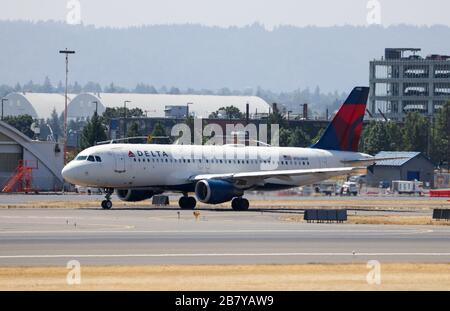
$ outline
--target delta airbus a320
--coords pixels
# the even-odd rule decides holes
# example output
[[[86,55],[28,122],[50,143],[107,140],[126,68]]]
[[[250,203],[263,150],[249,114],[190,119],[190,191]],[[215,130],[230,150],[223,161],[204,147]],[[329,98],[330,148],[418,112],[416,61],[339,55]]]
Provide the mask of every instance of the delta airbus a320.
[[[64,179],[72,184],[105,189],[106,198],[100,205],[106,210],[112,207],[111,196],[115,189],[118,198],[124,201],[140,201],[149,199],[154,195],[169,191],[182,193],[178,206],[183,209],[194,209],[198,200],[207,204],[219,204],[231,201],[231,205],[234,210],[246,210],[250,207],[248,200],[244,198],[245,191],[256,190],[275,190],[292,188],[315,183],[336,176],[349,174],[357,168],[374,164],[378,160],[369,155],[358,152],[358,145],[362,129],[369,89],[365,87],[356,87],[341,107],[319,141],[309,148],[263,146],[248,146],[236,144],[219,146],[185,145],[127,144],[114,144],[98,145],[84,150],[72,161],[65,166],[61,173]],[[225,156],[217,157],[218,153]],[[225,155],[233,154],[232,158]],[[195,197],[188,194],[194,193]]]

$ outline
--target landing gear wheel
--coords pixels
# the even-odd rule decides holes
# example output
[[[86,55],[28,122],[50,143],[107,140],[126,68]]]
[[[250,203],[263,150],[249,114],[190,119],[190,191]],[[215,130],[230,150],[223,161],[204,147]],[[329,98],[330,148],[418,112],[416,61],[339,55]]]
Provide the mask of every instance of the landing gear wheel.
[[[243,198],[234,198],[232,201],[232,209],[236,211],[245,211],[249,209],[249,202],[247,199]]]
[[[195,209],[196,205],[196,200],[194,197],[190,197],[184,196],[179,199],[179,205],[181,209],[191,210]]]
[[[101,204],[101,207],[104,209],[108,210],[112,208],[112,202],[109,200],[103,200]]]

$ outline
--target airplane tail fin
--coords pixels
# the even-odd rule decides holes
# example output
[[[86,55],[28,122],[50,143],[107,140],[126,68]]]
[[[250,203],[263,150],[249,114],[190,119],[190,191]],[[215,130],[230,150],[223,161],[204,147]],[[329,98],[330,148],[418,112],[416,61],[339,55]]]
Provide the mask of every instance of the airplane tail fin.
[[[355,87],[347,99],[341,107],[331,122],[318,142],[314,144],[311,148],[320,149],[357,152],[363,123],[369,91],[369,87]]]

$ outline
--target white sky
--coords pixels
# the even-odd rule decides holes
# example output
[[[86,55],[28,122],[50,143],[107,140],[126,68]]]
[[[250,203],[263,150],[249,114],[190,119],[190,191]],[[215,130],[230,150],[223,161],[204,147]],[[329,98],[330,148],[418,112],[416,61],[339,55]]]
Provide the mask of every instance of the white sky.
[[[241,26],[258,22],[263,24],[269,29],[279,25],[288,25],[303,26],[312,25],[321,26],[344,25],[367,25],[368,0],[121,0],[0,0],[0,20],[54,20],[65,21],[68,13],[67,4],[72,1],[79,2],[81,6],[81,20],[84,25],[123,27],[139,25],[191,23],[226,27],[232,25]],[[440,24],[450,26],[448,15],[450,11],[450,1],[446,0],[370,0],[377,1],[381,4],[381,23],[385,26],[396,24],[429,25]]]

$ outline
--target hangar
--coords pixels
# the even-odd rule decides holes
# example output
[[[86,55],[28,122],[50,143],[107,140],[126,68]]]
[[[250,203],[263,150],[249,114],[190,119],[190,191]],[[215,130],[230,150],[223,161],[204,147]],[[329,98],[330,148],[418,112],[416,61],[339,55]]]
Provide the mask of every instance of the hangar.
[[[157,94],[112,93],[84,93],[80,94],[68,94],[68,119],[85,119],[92,116],[95,110],[98,109],[98,113],[102,114],[106,108],[123,107],[126,101],[127,108],[140,108],[149,117],[161,118],[168,117],[181,117],[185,116],[187,111],[192,115],[199,118],[207,118],[211,113],[217,111],[220,107],[235,106],[242,112],[246,112],[246,105],[249,104],[250,114],[267,114],[270,110],[270,105],[262,99],[256,96],[227,96],[205,95],[181,95]],[[23,93],[11,93],[6,96],[7,101],[4,104],[4,116],[15,116],[23,114],[28,114],[37,119],[49,119],[54,108],[60,116],[64,110],[64,94],[52,93],[39,93],[25,92]]]
[[[402,152],[382,151],[375,155],[376,158],[399,158],[401,159],[379,161],[374,165],[368,168],[367,177],[367,183],[369,186],[378,187],[381,182],[386,182],[390,184],[392,180],[398,180],[411,181],[416,180],[424,182],[424,186],[427,182],[432,188],[434,181],[434,166],[430,159],[429,159],[423,154],[419,152]]]
[[[65,98],[64,94],[54,93],[49,93],[17,92],[15,93],[11,93],[5,96],[7,100],[4,104],[4,116],[16,116],[26,114],[30,115],[36,119],[45,119],[50,118],[53,110],[56,110],[57,114],[60,115],[64,112]],[[68,94],[68,102],[72,99],[77,95],[74,94]]]
[[[34,141],[13,127],[4,122],[0,121],[0,192],[9,186],[9,191],[4,192],[15,191],[24,186],[26,179],[30,178],[31,183],[27,188],[38,191],[50,191],[61,190],[63,185],[63,180],[61,173],[64,163],[62,147],[55,142],[47,141]]]

